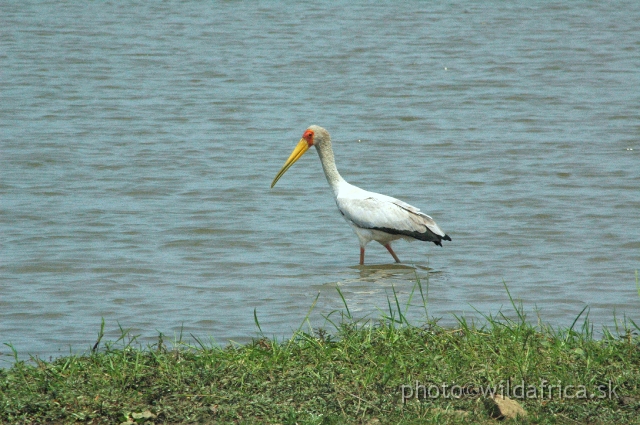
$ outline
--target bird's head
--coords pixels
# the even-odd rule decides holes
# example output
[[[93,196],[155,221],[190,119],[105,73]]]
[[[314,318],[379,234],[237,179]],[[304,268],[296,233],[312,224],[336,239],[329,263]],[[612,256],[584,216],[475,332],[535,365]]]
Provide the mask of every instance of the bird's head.
[[[303,156],[310,147],[322,145],[322,143],[330,139],[329,133],[323,128],[316,125],[312,125],[303,133],[302,137],[288,159],[283,166],[274,179],[270,187],[273,188],[277,182],[294,163]]]

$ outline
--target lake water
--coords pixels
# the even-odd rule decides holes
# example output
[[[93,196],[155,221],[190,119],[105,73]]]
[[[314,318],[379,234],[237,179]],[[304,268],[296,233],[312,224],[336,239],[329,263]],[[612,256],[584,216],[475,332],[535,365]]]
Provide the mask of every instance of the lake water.
[[[635,282],[640,263],[640,2],[485,2],[374,4],[299,2],[143,2],[45,2],[2,2],[0,15],[0,343],[11,343],[25,359],[30,354],[46,358],[84,351],[94,343],[103,317],[108,340],[120,335],[118,327],[131,328],[143,343],[153,342],[161,331],[169,341],[180,333],[219,343],[246,342],[257,335],[254,308],[265,336],[288,337],[300,325],[316,298],[310,324],[332,330],[322,317],[343,306],[338,285],[355,317],[379,319],[396,293],[405,303],[418,275],[428,292],[428,314],[453,325],[457,316],[513,313],[504,284],[529,315],[556,326],[569,326],[586,305],[597,330],[626,316],[640,322],[640,298]],[[315,152],[309,152],[270,190],[269,185],[308,125],[318,124],[331,131],[339,170],[350,183],[399,198],[429,213],[454,240],[440,249],[432,244],[397,242],[393,247],[404,264],[397,265],[382,246],[369,244],[365,267],[358,267],[359,247],[355,235],[337,211]],[[408,315],[418,324],[425,314],[414,296]],[[0,363],[11,363],[10,348],[0,345]]]

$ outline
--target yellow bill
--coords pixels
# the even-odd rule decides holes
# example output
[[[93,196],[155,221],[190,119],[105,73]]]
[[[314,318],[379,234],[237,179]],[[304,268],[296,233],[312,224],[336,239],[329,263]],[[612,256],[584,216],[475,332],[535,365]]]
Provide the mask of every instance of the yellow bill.
[[[309,149],[309,144],[303,137],[293,151],[290,156],[276,176],[271,185],[272,189],[281,177],[297,160],[303,156],[305,152]]]

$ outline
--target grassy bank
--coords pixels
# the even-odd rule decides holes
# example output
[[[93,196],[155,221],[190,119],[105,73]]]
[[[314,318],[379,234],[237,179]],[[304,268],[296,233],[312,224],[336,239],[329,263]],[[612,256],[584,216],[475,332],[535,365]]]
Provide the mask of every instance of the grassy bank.
[[[501,313],[473,324],[459,318],[456,328],[442,328],[433,320],[415,327],[405,319],[406,308],[391,293],[388,311],[378,321],[355,321],[345,303],[345,310],[328,316],[329,330],[299,330],[289,340],[257,339],[249,345],[220,347],[206,344],[187,345],[179,342],[168,348],[160,336],[156,344],[142,348],[125,330],[119,341],[108,343],[97,342],[92,353],[44,362],[34,358],[30,363],[16,362],[11,369],[0,370],[0,421],[4,423],[199,423],[366,424],[391,423],[496,423],[496,411],[490,392],[500,392],[516,401],[528,412],[509,423],[640,423],[640,340],[637,326],[630,318],[596,338],[584,313],[568,329],[556,329],[539,323],[531,323],[515,303],[509,317]],[[424,294],[417,284],[414,295]]]

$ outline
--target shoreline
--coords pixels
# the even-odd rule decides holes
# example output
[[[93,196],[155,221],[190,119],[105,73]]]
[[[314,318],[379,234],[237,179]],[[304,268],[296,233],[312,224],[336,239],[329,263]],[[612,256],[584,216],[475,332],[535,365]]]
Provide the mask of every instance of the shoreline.
[[[511,299],[517,318],[513,319],[499,311],[496,316],[484,315],[484,322],[469,322],[460,317],[456,327],[441,327],[434,318],[416,326],[407,322],[406,313],[411,300],[403,307],[395,296],[389,300],[389,309],[377,320],[359,321],[351,316],[348,306],[325,317],[334,329],[304,329],[314,305],[291,338],[279,341],[262,336],[247,344],[222,347],[196,339],[195,345],[176,341],[170,348],[160,335],[157,342],[143,347],[126,331],[115,341],[102,342],[104,323],[92,351],[84,355],[63,357],[47,362],[33,357],[32,362],[16,361],[10,369],[0,369],[0,423],[174,423],[193,422],[216,423],[298,423],[313,424],[364,423],[495,423],[497,418],[517,417],[517,423],[633,423],[640,414],[640,329],[630,317],[610,330],[604,327],[602,339],[595,338],[592,323],[578,315],[570,328],[557,329],[540,322],[531,325],[521,308]],[[412,294],[421,297],[426,314],[426,303],[419,280]],[[259,318],[254,314],[255,324],[260,331]]]

